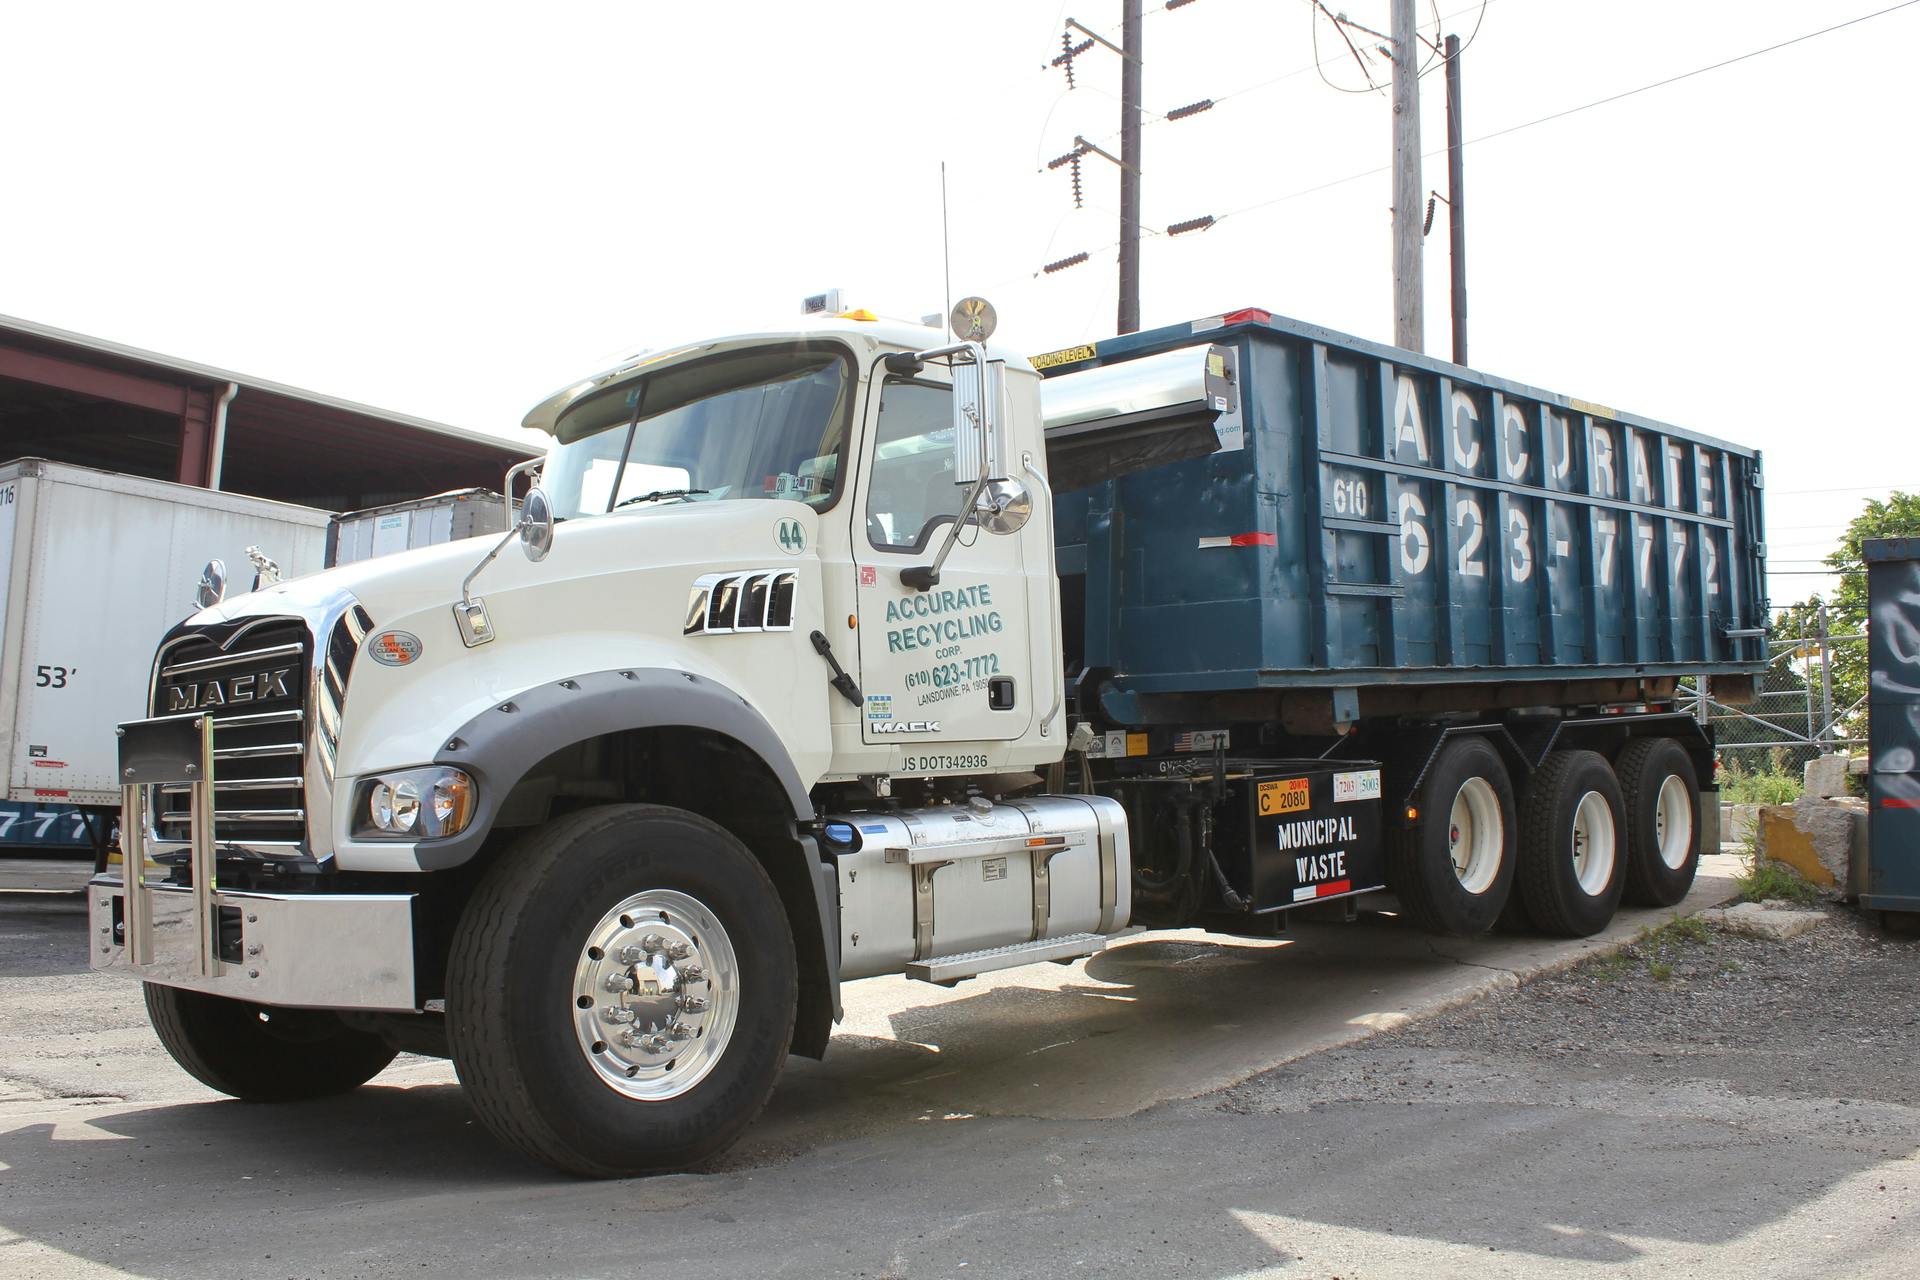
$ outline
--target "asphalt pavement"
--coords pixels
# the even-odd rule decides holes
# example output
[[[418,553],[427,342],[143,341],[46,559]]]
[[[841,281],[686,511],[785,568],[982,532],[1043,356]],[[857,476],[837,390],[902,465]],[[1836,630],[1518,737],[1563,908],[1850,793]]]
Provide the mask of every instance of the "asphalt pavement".
[[[1087,962],[1014,971],[944,989],[888,978],[848,986],[848,1014],[824,1063],[794,1060],[766,1113],[735,1151],[704,1173],[600,1184],[550,1174],[498,1148],[474,1120],[446,1063],[409,1057],[348,1098],[271,1108],[221,1100],[178,1072],[152,1037],[133,986],[85,970],[85,914],[71,895],[0,895],[0,1268],[5,1277],[744,1276],[1371,1275],[1644,1273],[1722,1275],[1915,1275],[1920,1259],[1908,1222],[1920,1211],[1920,1110],[1884,1082],[1870,1090],[1795,1068],[1790,1079],[1730,1078],[1721,1057],[1670,1078],[1538,1049],[1538,1024],[1592,1018],[1608,1000],[1546,994],[1561,970],[1606,952],[1672,913],[1626,912],[1606,937],[1576,943],[1515,936],[1436,942],[1386,919],[1304,928],[1285,940],[1255,943],[1188,932],[1132,935]],[[1730,897],[1726,863],[1714,859],[1685,910]],[[1793,1032],[1819,1049],[1831,1033],[1815,1000]],[[1532,1025],[1485,1020],[1507,1009],[1534,1009]]]

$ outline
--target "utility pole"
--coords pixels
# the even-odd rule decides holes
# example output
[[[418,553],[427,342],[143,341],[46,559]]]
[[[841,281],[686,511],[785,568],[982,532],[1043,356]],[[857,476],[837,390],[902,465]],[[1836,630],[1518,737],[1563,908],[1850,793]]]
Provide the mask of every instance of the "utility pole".
[[[1447,35],[1444,45],[1445,69],[1447,95],[1449,240],[1451,283],[1451,329],[1453,362],[1460,365],[1468,364],[1465,219],[1464,211],[1463,134],[1461,92],[1460,45],[1458,35]]]
[[[1120,180],[1120,229],[1117,333],[1124,334],[1137,332],[1140,326],[1140,274],[1142,42],[1143,0],[1123,0],[1122,77],[1122,124]],[[1405,0],[1411,13],[1411,0]]]
[[[1422,300],[1422,203],[1425,192],[1421,179],[1418,92],[1420,45],[1415,24],[1415,0],[1392,0],[1391,13],[1393,129],[1394,133],[1393,192],[1393,240],[1395,345],[1415,351],[1424,351],[1424,318]]]

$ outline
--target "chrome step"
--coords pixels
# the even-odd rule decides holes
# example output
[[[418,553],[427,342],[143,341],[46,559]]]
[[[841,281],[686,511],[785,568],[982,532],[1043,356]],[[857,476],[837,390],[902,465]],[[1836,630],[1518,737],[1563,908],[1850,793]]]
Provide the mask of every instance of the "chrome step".
[[[976,975],[1046,961],[1067,961],[1095,954],[1105,949],[1110,939],[1101,935],[1081,933],[1056,938],[1020,943],[910,963],[905,967],[905,975],[912,979],[945,985]]]
[[[300,742],[276,744],[223,748],[215,748],[214,757],[216,764],[223,761],[304,755],[304,744]],[[216,726],[224,722],[216,721]]]
[[[236,823],[293,823],[304,822],[305,814],[303,809],[279,810],[240,810],[216,809],[214,815],[216,833],[221,824]],[[162,824],[184,824],[189,822],[191,816],[188,811],[162,813],[158,818]]]
[[[216,774],[215,791],[288,791],[301,789],[304,784],[300,777],[245,779],[221,779]],[[163,795],[188,794],[194,784],[169,783],[160,785],[158,789]]]

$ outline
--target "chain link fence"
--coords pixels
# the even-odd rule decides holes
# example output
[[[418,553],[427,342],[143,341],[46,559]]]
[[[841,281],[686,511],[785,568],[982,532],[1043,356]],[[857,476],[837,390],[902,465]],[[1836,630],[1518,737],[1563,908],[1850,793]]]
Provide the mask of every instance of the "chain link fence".
[[[1799,777],[1805,764],[1820,755],[1850,750],[1867,742],[1866,698],[1849,702],[1847,672],[1864,669],[1866,662],[1865,634],[1829,635],[1817,620],[1806,635],[1769,639],[1770,658],[1754,703],[1743,706],[1726,705],[1704,695],[1697,680],[1681,682],[1680,697],[1700,721],[1713,725],[1723,765],[1752,774],[1773,773]]]

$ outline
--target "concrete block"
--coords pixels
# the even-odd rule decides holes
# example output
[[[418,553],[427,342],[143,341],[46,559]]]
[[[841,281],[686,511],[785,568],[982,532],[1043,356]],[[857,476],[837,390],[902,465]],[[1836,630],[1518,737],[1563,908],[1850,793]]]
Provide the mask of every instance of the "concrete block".
[[[1824,799],[1846,795],[1846,777],[1849,765],[1847,756],[1843,754],[1827,754],[1808,761],[1803,768],[1803,796]]]
[[[1765,903],[1741,903],[1729,908],[1703,911],[1698,916],[1702,920],[1731,932],[1776,941],[1797,937],[1824,923],[1828,917],[1821,911],[1795,908],[1785,902],[1769,901]]]
[[[1867,843],[1867,807],[1865,801],[1849,797],[1824,799],[1807,794],[1790,806],[1761,806],[1756,844],[1760,856],[1790,866],[1808,881],[1821,887],[1841,890],[1858,879],[1852,874],[1856,861],[1864,868]]]
[[[1756,834],[1761,806],[1753,804],[1741,804],[1723,803],[1721,807],[1721,839],[1722,847],[1729,845],[1742,845]]]

